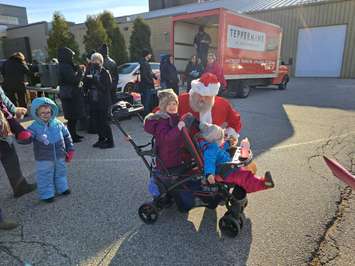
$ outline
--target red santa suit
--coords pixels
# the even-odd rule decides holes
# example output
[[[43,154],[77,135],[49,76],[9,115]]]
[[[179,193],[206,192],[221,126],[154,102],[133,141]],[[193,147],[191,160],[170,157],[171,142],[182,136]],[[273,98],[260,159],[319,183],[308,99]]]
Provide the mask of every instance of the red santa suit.
[[[230,136],[239,137],[239,133],[241,129],[241,122],[240,115],[231,105],[227,100],[221,97],[217,96],[220,85],[215,75],[208,73],[204,73],[199,80],[192,81],[191,86],[191,90],[187,93],[181,94],[179,97],[179,107],[178,112],[180,117],[187,113],[192,113],[199,121],[217,125],[226,128],[226,134]],[[191,109],[189,100],[190,94],[194,94],[192,93],[197,93],[203,96],[215,96],[215,102],[211,109],[204,113],[199,113],[195,112]]]

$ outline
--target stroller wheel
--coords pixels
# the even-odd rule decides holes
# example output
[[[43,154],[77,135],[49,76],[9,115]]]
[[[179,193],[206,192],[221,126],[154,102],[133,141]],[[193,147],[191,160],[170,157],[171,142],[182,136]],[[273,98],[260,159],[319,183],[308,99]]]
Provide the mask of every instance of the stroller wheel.
[[[156,222],[159,214],[157,208],[151,203],[146,203],[141,205],[138,211],[139,216],[144,223],[148,224],[152,224]]]
[[[237,236],[239,233],[241,229],[241,226],[240,221],[239,221],[230,215],[226,214],[228,215],[224,215],[219,221],[219,227],[222,233],[228,236],[233,238]]]

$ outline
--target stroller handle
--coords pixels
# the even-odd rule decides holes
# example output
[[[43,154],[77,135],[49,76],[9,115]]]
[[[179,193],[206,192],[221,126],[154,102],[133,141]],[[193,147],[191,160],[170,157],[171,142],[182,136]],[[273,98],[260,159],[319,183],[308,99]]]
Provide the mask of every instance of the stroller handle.
[[[144,148],[150,145],[150,143],[149,143],[145,145],[137,145],[133,139],[124,129],[121,124],[121,122],[116,116],[115,118],[115,114],[113,111],[112,117],[112,121],[113,123],[120,131],[126,138],[129,143],[133,146],[136,152],[142,159],[144,163],[149,170],[151,170],[151,166],[145,157],[145,156],[149,155],[149,153],[145,151],[142,150],[142,148]],[[143,120],[143,119],[141,115],[137,112],[137,113],[132,114],[132,116],[137,116],[142,122]]]

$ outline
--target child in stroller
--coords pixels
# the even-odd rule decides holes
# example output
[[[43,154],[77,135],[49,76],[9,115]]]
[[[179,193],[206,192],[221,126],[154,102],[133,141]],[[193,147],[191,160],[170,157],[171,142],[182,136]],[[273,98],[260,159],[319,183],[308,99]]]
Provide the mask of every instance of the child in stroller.
[[[164,132],[163,136],[166,136],[169,132],[176,136],[171,138],[172,142],[154,142],[154,137],[151,143],[138,146],[130,136],[125,131],[120,124],[119,119],[115,119],[115,110],[113,110],[113,121],[120,130],[127,138],[150,171],[150,178],[154,177],[154,183],[158,192],[152,201],[146,202],[140,206],[138,213],[143,222],[147,224],[152,224],[157,221],[160,211],[169,206],[166,203],[168,198],[172,198],[175,202],[179,210],[187,211],[193,208],[202,206],[214,209],[220,204],[225,205],[227,209],[226,213],[219,221],[219,227],[222,232],[232,237],[236,237],[239,233],[244,223],[245,216],[243,211],[247,204],[246,191],[241,187],[232,183],[217,182],[213,185],[207,183],[204,173],[204,163],[199,152],[197,143],[193,141],[191,133],[196,125],[188,115],[180,119],[184,121],[180,123],[176,113],[175,123],[170,124],[172,114],[163,114],[166,109],[166,104],[171,101],[163,101],[163,94],[160,94],[160,107],[162,111],[156,116],[151,115],[146,118],[144,126],[146,131],[153,133]],[[159,157],[164,157],[161,151],[162,147],[166,148],[170,143],[174,151],[174,158],[176,163],[168,164],[171,162]],[[253,160],[251,152],[249,158],[243,161],[233,161],[233,166],[240,167],[247,165]],[[185,160],[179,155],[181,146],[184,146],[190,154],[189,160]],[[165,123],[165,131],[156,131],[159,123]],[[171,96],[177,107],[177,99],[169,91],[165,96]],[[154,130],[148,126],[151,122]],[[146,157],[152,158],[150,163]],[[168,167],[163,164],[166,163],[172,167]],[[176,168],[180,163],[180,168]]]
[[[241,168],[233,167],[234,154],[230,154],[230,150],[231,146],[229,142],[224,140],[225,133],[223,129],[217,125],[205,123],[200,123],[200,136],[203,138],[198,138],[198,145],[202,153],[204,161],[204,173],[207,178],[207,180],[210,184],[214,184],[216,182],[221,182],[233,184],[240,186],[248,193],[250,193],[275,187],[270,171],[266,172],[263,178],[255,176],[251,171]],[[220,175],[222,179],[218,178]]]
[[[144,130],[154,136],[155,141],[156,163],[156,174],[177,170],[181,165],[182,159],[180,149],[180,147],[183,141],[182,138],[181,130],[185,125],[184,121],[179,121],[178,108],[178,97],[172,89],[166,89],[158,92],[159,104],[159,111],[155,113],[151,113],[147,115],[144,121]],[[149,182],[149,192],[155,197],[159,196],[160,193],[153,176]]]

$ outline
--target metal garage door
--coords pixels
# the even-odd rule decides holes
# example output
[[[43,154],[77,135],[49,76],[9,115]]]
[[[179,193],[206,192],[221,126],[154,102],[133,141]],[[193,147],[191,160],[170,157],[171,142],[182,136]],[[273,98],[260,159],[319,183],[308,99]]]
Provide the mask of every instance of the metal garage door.
[[[345,39],[346,35],[346,25],[338,25],[340,26],[319,27],[303,29],[299,29],[295,76],[299,77],[339,77],[341,71]]]

